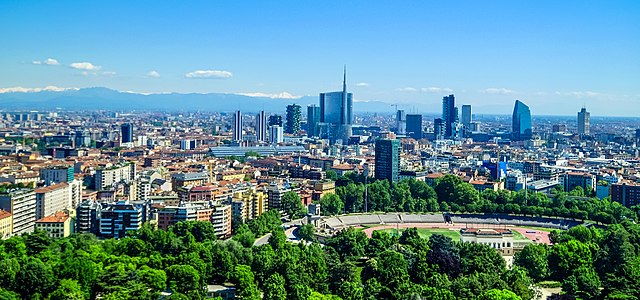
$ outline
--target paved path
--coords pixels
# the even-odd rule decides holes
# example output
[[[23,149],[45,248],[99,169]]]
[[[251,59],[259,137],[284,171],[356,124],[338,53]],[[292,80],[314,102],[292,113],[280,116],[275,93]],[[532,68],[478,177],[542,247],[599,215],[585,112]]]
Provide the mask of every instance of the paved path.
[[[373,231],[378,230],[388,229],[403,228],[446,228],[451,230],[458,231],[466,226],[462,225],[456,224],[432,223],[401,223],[399,224],[395,224],[383,225],[364,229],[363,232],[369,237],[371,237]],[[529,239],[535,241],[537,237],[539,243],[543,243],[550,244],[549,236],[549,232],[531,229],[522,228],[506,225],[508,226],[501,226],[496,228],[503,228],[505,227],[510,229],[515,230],[522,234]],[[481,227],[488,228],[487,225],[477,224]],[[534,231],[537,233],[527,233],[527,231]]]

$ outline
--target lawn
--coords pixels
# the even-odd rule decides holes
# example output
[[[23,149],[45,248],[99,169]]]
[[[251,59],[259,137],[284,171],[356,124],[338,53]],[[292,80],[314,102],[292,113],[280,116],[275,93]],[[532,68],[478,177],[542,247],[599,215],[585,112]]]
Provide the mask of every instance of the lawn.
[[[512,230],[514,240],[530,240],[526,237],[521,233],[515,230]]]
[[[459,231],[455,230],[451,230],[444,228],[417,228],[419,235],[423,238],[428,238],[434,234],[440,234],[449,237],[455,241],[460,241],[460,235]],[[407,228],[399,228],[398,230],[394,228],[395,229],[381,229],[391,234],[401,234]]]

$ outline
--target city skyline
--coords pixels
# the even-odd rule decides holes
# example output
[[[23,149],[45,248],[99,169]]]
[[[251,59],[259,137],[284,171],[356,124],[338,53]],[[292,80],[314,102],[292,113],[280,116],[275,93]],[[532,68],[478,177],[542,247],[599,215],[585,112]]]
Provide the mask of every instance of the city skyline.
[[[442,95],[453,94],[463,103],[472,105],[477,113],[499,112],[507,114],[514,98],[526,100],[536,115],[572,115],[584,104],[596,115],[629,116],[640,114],[640,91],[638,87],[640,41],[633,38],[640,28],[639,5],[633,2],[619,2],[614,6],[604,3],[556,2],[530,4],[506,2],[480,3],[469,2],[439,3],[340,3],[340,11],[331,3],[303,5],[291,1],[274,4],[221,2],[155,6],[148,2],[129,3],[115,2],[106,7],[72,1],[63,3],[0,3],[0,27],[13,28],[5,33],[4,54],[0,59],[0,92],[25,91],[51,86],[55,89],[101,87],[144,93],[178,92],[183,93],[206,93],[213,92],[292,99],[339,88],[338,67],[345,63],[349,66],[354,102],[375,101],[400,104],[402,109],[433,113]],[[354,19],[342,18],[345,24],[324,22],[318,17],[330,12],[342,16],[354,14]],[[333,40],[354,46],[331,52],[315,45]],[[296,14],[282,15],[288,9],[296,9]],[[118,22],[110,21],[117,12]]]

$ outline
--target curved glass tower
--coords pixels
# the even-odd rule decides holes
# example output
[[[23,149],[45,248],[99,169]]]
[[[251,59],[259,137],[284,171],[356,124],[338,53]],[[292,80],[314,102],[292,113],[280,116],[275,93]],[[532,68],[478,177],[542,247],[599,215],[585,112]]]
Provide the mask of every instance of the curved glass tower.
[[[512,122],[512,140],[516,141],[529,140],[532,136],[531,115],[529,107],[519,100],[516,100],[513,113]]]

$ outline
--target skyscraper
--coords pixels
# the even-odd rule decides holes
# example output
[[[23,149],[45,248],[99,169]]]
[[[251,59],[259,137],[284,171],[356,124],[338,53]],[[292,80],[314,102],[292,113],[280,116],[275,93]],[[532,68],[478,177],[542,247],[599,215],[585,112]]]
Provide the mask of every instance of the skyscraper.
[[[584,106],[579,113],[578,111],[578,134],[583,134],[588,135],[590,132],[590,114],[586,109]]]
[[[309,105],[307,108],[307,136],[310,137],[315,137],[319,136],[319,127],[320,117],[321,111],[319,106],[313,105]]]
[[[435,119],[434,120],[434,132],[435,138],[436,140],[440,140],[444,139],[445,131],[445,124],[442,118],[437,118]]]
[[[406,117],[406,130],[408,135],[413,138],[417,140],[422,138],[422,115],[418,114],[407,114]]]
[[[121,142],[124,143],[132,143],[133,141],[133,127],[131,123],[125,123],[121,125]]]
[[[342,91],[335,92],[321,93],[319,97],[320,103],[321,117],[320,122],[325,123],[327,128],[326,137],[333,141],[340,140],[345,142],[352,136],[352,122],[353,118],[352,105],[352,93],[347,93],[346,76],[346,68],[345,66]]]
[[[282,143],[283,141],[284,132],[283,131],[283,127],[278,125],[274,125],[269,127],[269,142],[272,143]]]
[[[297,134],[301,129],[301,124],[300,126],[301,118],[301,106],[294,104],[292,104],[287,106],[286,112],[286,116],[285,133],[292,134]]]
[[[268,126],[271,126],[276,125],[281,126],[283,125],[282,118],[280,115],[272,115],[268,117],[270,118],[269,119]]]
[[[406,130],[407,124],[406,115],[404,110],[397,110],[396,115],[396,133],[399,134],[406,134]]]
[[[266,116],[264,111],[260,111],[256,116],[255,124],[256,136],[256,140],[260,142],[264,142],[266,141],[267,129],[267,121]]]
[[[401,146],[400,141],[396,139],[392,140],[387,139],[377,140],[375,146],[375,179],[388,180],[392,182],[396,182],[399,181],[400,165],[400,158]]]
[[[453,128],[452,126],[455,121],[456,123],[457,115],[457,111],[455,105],[455,98],[453,94],[443,97],[442,112],[442,119],[444,123],[444,137],[448,138],[452,137],[453,133]]]
[[[243,134],[242,129],[243,131],[242,113],[239,110],[234,113],[233,120],[233,140],[236,141],[242,141],[243,139]]]
[[[472,122],[472,114],[471,105],[463,105],[462,108],[462,112],[461,121],[467,131],[470,127],[470,123]]]
[[[531,115],[529,107],[519,100],[516,100],[513,113],[512,120],[512,140],[517,141],[527,140],[531,139],[532,135]]]

